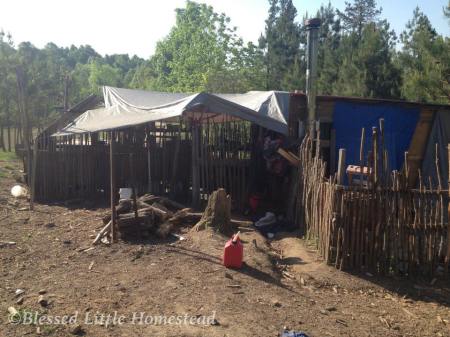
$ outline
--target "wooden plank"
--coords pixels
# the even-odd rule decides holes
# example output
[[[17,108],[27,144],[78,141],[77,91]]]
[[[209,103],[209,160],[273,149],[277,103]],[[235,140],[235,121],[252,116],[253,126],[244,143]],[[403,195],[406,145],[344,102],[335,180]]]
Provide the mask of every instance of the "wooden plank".
[[[115,176],[115,163],[114,159],[115,145],[114,133],[112,130],[110,133],[110,196],[111,218],[111,239],[113,243],[117,240],[116,225],[116,221],[115,198],[116,185]]]
[[[344,181],[346,155],[346,149],[339,149],[338,166],[337,179],[337,183],[338,185],[342,185]]]
[[[415,186],[417,181],[418,175],[418,169],[421,168],[422,162],[426,149],[434,118],[436,111],[428,108],[423,108],[420,112],[419,119],[411,141],[410,146],[408,150],[409,158],[409,170],[410,172],[408,182],[408,186],[413,187]],[[415,160],[411,160],[412,157]]]
[[[199,160],[198,150],[199,144],[199,127],[197,123],[193,120],[192,131],[192,188],[192,204],[194,208],[199,207],[200,197],[200,193]]]

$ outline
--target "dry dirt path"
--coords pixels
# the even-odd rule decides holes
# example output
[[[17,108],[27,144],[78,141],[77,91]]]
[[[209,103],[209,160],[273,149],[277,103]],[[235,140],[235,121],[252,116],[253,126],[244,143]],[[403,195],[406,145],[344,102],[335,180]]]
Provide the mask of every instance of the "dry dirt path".
[[[12,175],[18,164],[8,164],[7,174],[0,179],[0,241],[14,241],[16,245],[0,247],[0,336],[73,336],[70,331],[75,325],[15,325],[8,322],[7,307],[12,306],[23,312],[39,312],[42,318],[78,314],[76,323],[81,323],[81,335],[97,337],[116,336],[141,336],[276,337],[284,326],[305,332],[311,337],[334,336],[449,336],[449,285],[436,282],[433,287],[426,283],[413,283],[405,280],[379,279],[375,277],[355,276],[337,271],[318,260],[312,249],[299,239],[281,236],[269,244],[257,233],[250,230],[243,232],[245,265],[240,271],[226,270],[219,262],[225,238],[207,231],[192,235],[185,233],[186,241],[121,242],[111,246],[99,246],[89,250],[93,236],[101,227],[101,215],[106,209],[69,208],[64,206],[37,205],[34,212],[19,209],[26,206],[25,200],[15,204],[8,192],[14,182]],[[160,325],[146,324],[138,318],[156,315],[195,317],[214,315],[214,324],[172,324]],[[93,324],[93,318],[114,314],[125,317],[123,324]],[[41,289],[48,304],[45,308],[37,303]],[[22,296],[15,295],[16,289],[24,289]],[[15,304],[20,297],[24,298],[21,304]]]

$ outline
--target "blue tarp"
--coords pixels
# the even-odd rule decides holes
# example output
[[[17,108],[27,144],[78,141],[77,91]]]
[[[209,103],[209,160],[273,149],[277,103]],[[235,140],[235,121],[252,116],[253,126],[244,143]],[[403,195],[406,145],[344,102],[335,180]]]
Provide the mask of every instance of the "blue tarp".
[[[405,107],[388,103],[374,104],[347,102],[336,102],[334,108],[334,113],[333,117],[336,134],[336,154],[340,148],[346,148],[346,165],[359,165],[359,159],[361,131],[364,126],[366,135],[364,149],[365,160],[367,160],[367,154],[371,147],[371,141],[372,127],[379,127],[379,119],[384,117],[385,131],[385,146],[389,154],[389,164],[390,170],[398,170],[402,168],[404,159],[404,152],[408,150],[414,132],[419,118],[420,110],[418,107]]]

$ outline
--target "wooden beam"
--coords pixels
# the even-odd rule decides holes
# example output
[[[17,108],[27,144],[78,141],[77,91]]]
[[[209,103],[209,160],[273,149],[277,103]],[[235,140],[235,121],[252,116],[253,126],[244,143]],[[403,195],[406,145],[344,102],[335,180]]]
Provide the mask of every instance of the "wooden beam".
[[[338,165],[337,180],[338,185],[342,185],[344,182],[345,167],[346,155],[346,149],[341,149],[343,148],[339,149]]]
[[[448,222],[447,229],[447,250],[445,260],[445,273],[448,277],[448,270],[450,259],[450,221],[446,221]],[[449,198],[450,196],[450,145],[449,143],[447,147],[448,153],[448,157],[449,163],[448,161],[449,167],[448,174]],[[448,215],[448,219],[450,219],[450,203],[448,203],[448,211],[447,209]]]
[[[111,217],[111,231],[110,229],[111,237],[111,241],[114,242],[117,240],[116,225],[116,219],[115,198],[116,187],[115,174],[115,163],[114,159],[115,143],[115,138],[114,140],[115,134],[113,130],[110,133],[110,195]]]
[[[199,207],[200,197],[200,183],[199,178],[200,180],[199,171],[198,151],[199,145],[199,126],[197,122],[193,120],[192,125],[192,153],[191,151],[192,159],[192,204],[194,208]]]
[[[429,108],[423,108],[420,112],[419,119],[417,124],[408,150],[409,157],[409,173],[408,186],[413,188],[416,184],[418,176],[418,171],[421,167],[427,146],[433,123],[435,114],[438,112]],[[414,162],[411,161],[412,158],[416,158]]]
[[[298,167],[299,167],[300,163],[300,158],[295,155],[292,153],[281,148],[280,147],[277,151],[278,155],[279,154],[293,165],[293,166]]]

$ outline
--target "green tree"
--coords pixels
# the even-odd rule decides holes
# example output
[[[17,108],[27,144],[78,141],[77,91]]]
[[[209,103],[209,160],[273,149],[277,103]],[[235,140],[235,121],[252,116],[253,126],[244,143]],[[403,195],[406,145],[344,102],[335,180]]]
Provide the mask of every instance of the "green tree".
[[[304,62],[302,62],[302,55],[300,50],[301,36],[301,27],[295,22],[297,11],[291,0],[269,0],[270,7],[264,34],[259,40],[259,46],[264,49],[267,75],[267,89],[272,90],[291,90],[304,88]]]
[[[401,35],[401,40],[403,47],[399,54],[398,62],[402,65],[403,75],[403,85],[401,89],[403,97],[409,100],[427,102],[450,103],[450,87],[449,83],[450,75],[450,40],[437,34],[436,30],[432,27],[431,23],[426,15],[416,8],[413,13],[413,18],[406,24],[406,29]]]
[[[15,88],[14,65],[15,52],[14,45],[11,34],[5,34],[4,31],[0,31],[0,128],[1,126],[0,139],[1,147],[5,150],[11,151],[12,138],[11,129],[17,122],[14,115],[15,97]],[[6,137],[3,137],[3,127],[6,126]],[[7,142],[7,148],[3,141],[6,138]]]
[[[338,76],[341,60],[340,46],[341,42],[341,26],[339,17],[336,15],[336,11],[329,2],[327,6],[322,5],[317,13],[316,17],[320,18],[321,24],[319,31],[318,65],[318,76],[317,85],[319,93],[329,95],[334,93],[334,89]]]
[[[449,26],[450,24],[450,0],[449,1],[447,6],[443,8],[444,15],[449,21]]]
[[[395,34],[390,30],[389,25],[385,20],[383,22],[366,24],[363,29],[361,37],[356,36],[357,33],[352,33],[344,36],[340,47],[342,58],[342,63],[339,69],[338,77],[334,91],[338,94],[342,95],[381,98],[398,98],[400,94],[399,90],[401,79],[399,70],[393,62],[395,41]],[[355,39],[359,41],[355,45]]]
[[[223,14],[216,14],[212,7],[204,4],[199,4],[188,0],[185,8],[176,9],[176,24],[165,39],[157,43],[155,54],[151,58],[149,63],[150,71],[146,70],[149,77],[147,87],[158,90],[193,92],[205,90],[210,77],[226,71],[235,41],[234,28],[229,27],[230,19]]]
[[[112,66],[99,61],[100,60],[92,60],[89,65],[89,76],[88,81],[90,88],[91,92],[101,94],[101,87],[105,85],[114,86],[119,86],[121,77],[119,69],[115,68]]]
[[[343,28],[347,31],[356,33],[358,39],[362,36],[362,32],[365,25],[372,22],[377,22],[377,18],[381,13],[382,9],[377,7],[376,0],[353,0],[353,2],[345,2],[346,7],[344,11],[342,12],[338,10],[337,13],[341,19]]]

